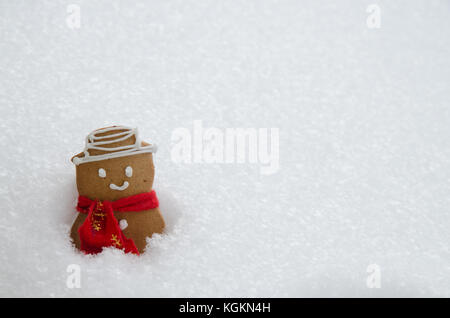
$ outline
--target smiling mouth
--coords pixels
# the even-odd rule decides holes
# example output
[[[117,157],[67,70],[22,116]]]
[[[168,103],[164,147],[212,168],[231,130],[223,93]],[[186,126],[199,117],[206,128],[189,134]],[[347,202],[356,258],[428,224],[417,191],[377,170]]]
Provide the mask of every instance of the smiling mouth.
[[[112,190],[116,190],[121,191],[126,190],[124,189],[128,188],[129,184],[126,180],[122,185],[123,186],[117,186],[117,185],[112,183],[112,184],[109,185]]]

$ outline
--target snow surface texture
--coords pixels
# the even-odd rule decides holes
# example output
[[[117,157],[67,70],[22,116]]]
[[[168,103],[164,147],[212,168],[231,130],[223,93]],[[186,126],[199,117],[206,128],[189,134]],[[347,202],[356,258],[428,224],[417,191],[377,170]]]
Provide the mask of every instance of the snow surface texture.
[[[450,60],[450,5],[448,1],[377,1],[209,1],[203,0],[131,1],[0,1],[0,212],[0,295],[66,297],[89,296],[368,296],[450,296]],[[83,148],[85,135],[93,129],[113,124],[138,126],[143,138],[160,146],[155,158],[156,174],[155,185],[168,226],[166,234],[152,238],[147,252],[140,258],[111,249],[91,258],[76,251],[69,242],[68,232],[76,213],[75,169],[68,159]],[[205,127],[278,127],[280,131],[280,170],[272,175],[261,175],[257,164],[175,164],[171,159],[171,133],[178,127],[192,128],[193,120],[202,120]],[[73,30],[66,25],[67,5],[75,3],[81,7],[81,27]],[[381,7],[381,28],[368,29],[366,7],[373,2]],[[81,265],[81,289],[66,287],[68,265]],[[380,267],[381,288],[367,288],[368,265],[376,264]]]

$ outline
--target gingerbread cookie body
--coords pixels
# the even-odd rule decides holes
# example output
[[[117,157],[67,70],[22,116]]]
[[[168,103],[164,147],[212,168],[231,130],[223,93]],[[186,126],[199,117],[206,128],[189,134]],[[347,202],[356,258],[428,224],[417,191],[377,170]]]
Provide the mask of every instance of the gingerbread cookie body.
[[[97,253],[104,247],[113,246],[123,249],[127,252],[142,253],[146,246],[146,238],[155,233],[162,233],[165,226],[163,218],[158,207],[158,202],[155,193],[152,189],[154,177],[153,155],[155,147],[139,140],[136,129],[120,126],[115,126],[96,130],[87,137],[85,151],[71,158],[76,166],[76,178],[79,195],[78,209],[79,213],[71,229],[71,236],[76,246],[87,253]]]

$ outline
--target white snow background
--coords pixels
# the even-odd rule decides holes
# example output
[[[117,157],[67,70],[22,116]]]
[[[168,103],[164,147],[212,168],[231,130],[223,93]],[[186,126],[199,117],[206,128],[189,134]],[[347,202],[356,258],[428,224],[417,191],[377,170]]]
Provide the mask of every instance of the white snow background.
[[[450,296],[450,1],[331,1],[218,0],[120,1],[0,1],[0,264],[0,296],[80,297],[87,296],[213,297],[218,296],[364,296]],[[94,257],[83,256],[70,245],[68,232],[76,213],[75,169],[69,158],[83,149],[85,137],[91,130],[113,124],[138,126],[144,140],[157,143],[155,187],[168,225],[165,235],[155,236],[141,258],[111,248]],[[261,175],[257,164],[177,164],[171,161],[171,133],[178,127],[192,128],[193,120],[202,120],[205,127],[227,127],[280,128],[280,170],[272,175]],[[68,5],[74,3],[81,7],[81,28],[71,30],[66,23]],[[374,3],[381,7],[381,28],[367,28],[367,6]],[[69,264],[81,265],[81,289],[66,287]],[[378,264],[381,275],[381,288],[367,288],[368,265]]]

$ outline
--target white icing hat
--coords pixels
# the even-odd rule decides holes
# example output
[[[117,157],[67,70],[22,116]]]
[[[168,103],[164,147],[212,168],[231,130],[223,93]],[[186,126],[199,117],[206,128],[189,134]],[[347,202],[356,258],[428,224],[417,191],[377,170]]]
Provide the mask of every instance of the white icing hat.
[[[93,131],[86,138],[86,144],[83,152],[84,156],[80,157],[77,156],[73,157],[72,162],[76,165],[88,162],[99,161],[114,158],[139,154],[146,153],[155,153],[157,149],[156,145],[142,145],[138,134],[137,128],[131,128],[123,126],[114,126],[112,127],[104,128]],[[115,147],[108,147],[108,145],[126,140],[135,136],[135,143],[130,145],[126,145]],[[89,153],[89,149],[108,152],[104,154],[92,155]],[[119,132],[106,135],[101,135],[112,131],[119,131]]]

